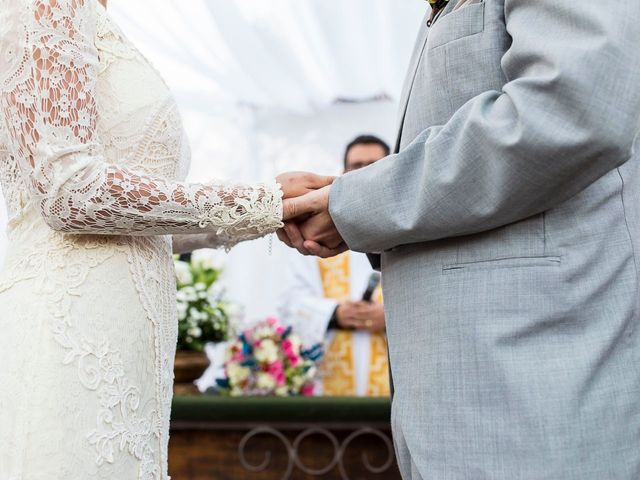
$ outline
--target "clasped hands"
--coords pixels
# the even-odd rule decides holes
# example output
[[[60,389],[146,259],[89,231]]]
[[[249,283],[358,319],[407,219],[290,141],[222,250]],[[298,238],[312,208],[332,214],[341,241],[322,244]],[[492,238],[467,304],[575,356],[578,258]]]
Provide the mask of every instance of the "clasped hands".
[[[339,233],[329,213],[329,197],[331,186],[336,177],[317,175],[305,172],[290,172],[278,176],[276,180],[282,187],[283,195],[283,215],[284,227],[277,232],[278,238],[290,247],[294,248],[304,255],[313,255],[323,258],[332,257],[349,249]]]

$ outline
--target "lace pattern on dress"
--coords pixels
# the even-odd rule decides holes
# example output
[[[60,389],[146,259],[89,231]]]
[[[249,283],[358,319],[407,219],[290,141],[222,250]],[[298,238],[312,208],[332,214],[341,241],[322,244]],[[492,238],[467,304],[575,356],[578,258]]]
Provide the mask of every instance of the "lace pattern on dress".
[[[265,185],[191,184],[143,174],[105,161],[104,148],[97,135],[98,112],[95,91],[99,65],[98,52],[95,45],[97,22],[93,4],[88,0],[37,0],[32,4],[25,34],[17,36],[14,48],[23,60],[14,70],[25,72],[21,75],[8,75],[2,86],[2,105],[13,147],[13,154],[32,196],[36,199],[44,219],[53,229],[72,233],[158,235],[207,231],[222,232],[228,229],[240,238],[261,236],[281,227],[281,195],[278,187]]]
[[[41,254],[41,290],[46,298],[50,317],[49,326],[55,340],[64,349],[63,365],[75,365],[80,383],[86,388],[96,392],[99,407],[96,428],[87,435],[88,444],[93,445],[96,451],[96,462],[98,466],[116,461],[116,451],[126,451],[140,461],[139,480],[160,480],[161,470],[153,445],[157,445],[161,434],[160,415],[155,409],[141,405],[139,389],[128,380],[119,351],[106,340],[97,341],[78,334],[70,312],[73,299],[79,295],[78,290],[85,282],[90,271],[110,258],[118,251],[129,251],[128,247],[121,243],[114,245],[113,239],[106,237],[84,236],[70,237],[52,231],[48,243],[49,251]],[[73,254],[82,251],[81,257]]]
[[[170,424],[170,411],[173,392],[173,379],[177,337],[177,312],[175,306],[175,280],[170,241],[165,237],[141,237],[131,239],[128,257],[131,270],[144,309],[149,320],[153,323],[155,336],[156,387],[157,403],[159,407],[158,416],[161,432],[168,432]],[[168,438],[162,438],[160,457],[163,464],[163,471],[167,471],[168,453]],[[157,292],[166,292],[160,298]],[[155,265],[150,270],[149,265]]]
[[[136,48],[130,42],[126,41],[125,36],[118,27],[114,24],[106,13],[102,8],[97,7],[97,30],[95,39],[95,43],[99,53],[100,65],[99,70],[101,74],[113,63],[122,59],[130,59],[141,58],[141,56]]]

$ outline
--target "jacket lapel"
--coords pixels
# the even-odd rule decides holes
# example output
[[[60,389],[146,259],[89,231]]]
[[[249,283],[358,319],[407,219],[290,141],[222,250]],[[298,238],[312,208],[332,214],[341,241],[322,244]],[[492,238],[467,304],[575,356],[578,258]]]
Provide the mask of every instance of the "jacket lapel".
[[[409,63],[409,67],[400,98],[399,105],[400,107],[398,121],[397,123],[398,127],[394,152],[397,153],[399,149],[404,121],[410,95],[415,79],[422,54],[424,50],[428,36],[429,29],[427,26],[427,22],[430,16],[430,11],[428,11],[423,19],[416,43]]]
[[[426,46],[430,28],[426,25],[431,15],[431,10],[428,10],[423,20],[421,29],[410,61],[408,73],[404,84],[399,104],[400,106],[398,122],[397,123],[398,127],[395,146],[394,153],[398,153],[400,149],[403,128],[409,100],[415,81],[419,64]],[[438,20],[453,10],[455,6],[458,2],[451,0],[443,10],[437,15],[436,20]]]

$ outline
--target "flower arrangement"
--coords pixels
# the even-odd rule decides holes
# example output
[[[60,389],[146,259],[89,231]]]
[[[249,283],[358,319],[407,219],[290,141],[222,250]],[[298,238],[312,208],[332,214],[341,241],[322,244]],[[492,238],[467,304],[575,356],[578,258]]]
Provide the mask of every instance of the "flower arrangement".
[[[304,349],[298,336],[290,328],[285,328],[274,318],[270,318],[241,334],[238,339],[232,342],[227,351],[225,365],[225,378],[217,381],[222,393],[235,396],[313,396],[314,380],[317,373],[316,363],[323,354],[322,346],[318,344],[309,349]]]
[[[177,304],[179,324],[177,350],[182,351],[190,351],[203,352],[206,342],[220,342],[228,339],[230,310],[234,309],[224,298],[224,290],[218,282],[222,269],[209,258],[195,258],[188,262],[174,260],[176,274],[177,292]]]

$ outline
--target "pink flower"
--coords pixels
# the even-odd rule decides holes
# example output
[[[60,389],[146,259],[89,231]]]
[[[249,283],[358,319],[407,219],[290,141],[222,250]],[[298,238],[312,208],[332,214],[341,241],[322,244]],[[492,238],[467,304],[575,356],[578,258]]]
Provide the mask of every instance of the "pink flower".
[[[274,378],[279,386],[284,385],[286,380],[283,363],[280,361],[276,361],[269,365],[268,371]]]
[[[266,322],[269,326],[273,327],[274,326],[278,323],[277,319],[274,317],[270,317],[268,318],[267,318]]]
[[[314,392],[314,384],[312,383],[308,383],[302,386],[300,393],[301,395],[307,397],[313,396]]]
[[[282,326],[278,326],[276,329],[276,334],[280,336],[281,336],[285,333],[286,329]]]
[[[282,343],[282,348],[285,355],[290,364],[294,367],[298,365],[300,361],[300,357],[298,355],[294,350],[293,343],[289,340],[284,340]]]
[[[273,375],[277,374],[279,372],[283,371],[284,367],[281,361],[279,359],[278,361],[271,363],[268,367],[268,371]]]
[[[299,365],[300,361],[300,357],[298,357],[298,356],[294,354],[287,357],[287,358],[292,367],[295,367]]]

